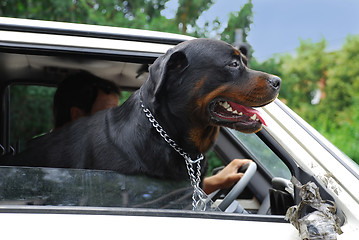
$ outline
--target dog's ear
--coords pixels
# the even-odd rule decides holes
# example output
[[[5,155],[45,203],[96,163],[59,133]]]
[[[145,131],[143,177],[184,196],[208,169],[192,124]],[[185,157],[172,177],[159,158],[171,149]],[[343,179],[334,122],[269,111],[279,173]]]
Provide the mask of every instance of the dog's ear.
[[[168,79],[178,79],[179,75],[188,67],[188,60],[185,53],[181,51],[176,51],[171,53],[167,52],[166,54],[158,58],[150,68],[150,74],[149,78],[145,84],[148,85],[145,91],[152,91],[152,93],[145,93],[147,96],[147,101],[155,101],[156,98],[160,93],[163,86]]]
[[[154,95],[158,95],[160,91],[165,81],[166,82],[167,81],[169,77],[177,76],[184,70],[188,67],[188,61],[186,55],[181,51],[177,51],[170,55],[170,56],[166,64],[163,69],[160,69],[160,73],[157,80],[157,84],[154,91]]]

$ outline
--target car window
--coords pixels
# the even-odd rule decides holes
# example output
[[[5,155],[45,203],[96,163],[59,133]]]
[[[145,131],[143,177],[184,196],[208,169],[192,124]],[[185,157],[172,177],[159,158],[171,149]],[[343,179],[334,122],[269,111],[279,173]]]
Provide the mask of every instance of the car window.
[[[256,160],[260,162],[269,173],[274,177],[280,177],[288,179],[292,178],[291,177],[291,173],[289,169],[277,155],[255,134],[247,134],[234,130],[230,130],[238,140],[246,149],[246,150],[250,152]]]

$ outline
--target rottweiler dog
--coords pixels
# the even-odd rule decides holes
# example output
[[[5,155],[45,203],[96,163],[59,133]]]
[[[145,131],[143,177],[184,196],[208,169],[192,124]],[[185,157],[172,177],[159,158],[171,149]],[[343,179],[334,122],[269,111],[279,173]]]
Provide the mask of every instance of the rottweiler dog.
[[[149,77],[140,89],[133,93],[129,99],[121,106],[100,112],[90,117],[83,118],[61,129],[39,138],[35,141],[31,147],[16,156],[8,165],[112,170],[125,174],[143,174],[162,178],[179,179],[188,179],[186,165],[183,157],[170,146],[159,133],[144,112],[144,109],[149,110],[161,127],[173,141],[189,155],[194,158],[201,153],[205,153],[213,144],[219,132],[219,126],[229,127],[247,133],[259,132],[264,122],[259,113],[252,107],[261,107],[271,102],[278,96],[281,80],[276,76],[249,69],[243,62],[243,57],[239,51],[223,41],[206,39],[196,39],[181,43],[156,60],[149,69]]]

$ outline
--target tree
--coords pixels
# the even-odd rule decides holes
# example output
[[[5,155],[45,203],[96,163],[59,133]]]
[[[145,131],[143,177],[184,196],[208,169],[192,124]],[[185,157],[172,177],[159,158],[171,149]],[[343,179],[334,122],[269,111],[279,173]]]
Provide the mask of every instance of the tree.
[[[359,141],[359,114],[359,71],[358,67],[359,57],[359,36],[348,36],[341,50],[332,53],[334,63],[332,65],[328,70],[328,75],[325,88],[326,92],[326,97],[321,104],[321,110],[323,117],[322,121],[325,122],[329,119],[330,123],[322,124],[317,124],[322,130],[328,138],[332,140],[338,147],[359,163],[359,150],[357,144]]]
[[[295,111],[315,128],[358,163],[359,163],[359,151],[356,145],[359,140],[359,127],[357,123],[359,120],[359,70],[356,63],[359,62],[359,36],[349,36],[346,42],[341,50],[333,52],[326,52],[326,40],[315,43],[302,40],[294,55],[287,54],[274,57],[261,64],[253,60],[252,63],[254,68],[262,70],[279,75],[283,80],[279,97]],[[320,102],[313,102],[314,93],[321,93]]]
[[[300,45],[296,51],[296,55],[294,56],[288,54],[281,57],[281,75],[284,80],[281,91],[281,97],[286,99],[287,103],[292,107],[297,109],[306,104],[310,104],[316,91],[319,87],[319,80],[327,78],[327,72],[330,61],[330,59],[325,51],[326,47],[326,42],[324,39],[317,43],[313,43],[310,41],[301,40]]]
[[[89,3],[93,1],[87,1],[83,0],[79,1],[68,1],[46,0],[41,1],[31,0],[0,0],[0,16],[14,17],[23,18],[33,19],[50,20],[62,21],[75,22],[86,22],[89,17],[89,10],[91,6]]]
[[[348,36],[345,43],[340,51],[335,52],[333,56],[335,63],[328,71],[328,79],[326,83],[326,87],[328,92],[325,102],[331,110],[338,111],[346,111],[346,107],[347,108],[356,103],[357,103],[359,94],[359,70],[358,66],[359,58],[359,36]]]
[[[228,22],[227,26],[224,30],[221,35],[221,39],[231,44],[235,42],[235,33],[236,29],[241,29],[242,31],[242,38],[243,42],[247,42],[246,38],[250,30],[250,26],[253,22],[253,15],[252,8],[253,10],[253,5],[251,0],[249,0],[246,4],[242,6],[240,11],[236,12],[232,12],[230,13]]]
[[[169,0],[85,0],[65,0],[61,1],[55,0],[0,0],[0,16],[45,20],[92,24],[144,29],[155,30],[192,35],[198,37],[208,37],[210,32],[217,32],[221,25],[217,18],[212,24],[206,23],[204,28],[199,28],[196,23],[201,14],[212,6],[215,0],[179,0],[179,5],[174,19],[168,19],[160,14]],[[252,5],[251,0],[241,8],[240,12],[231,13],[228,24],[222,35],[222,39],[230,43],[234,42],[234,33],[235,29],[239,28],[243,29],[243,39],[245,40],[250,29],[250,25],[252,22]]]
[[[196,24],[197,19],[198,19],[203,12],[209,9],[209,7],[213,4],[213,0],[179,0],[179,7],[178,7],[175,19],[182,34],[186,34],[188,25],[194,27]]]
[[[90,18],[86,23],[102,25],[106,25],[131,28],[151,29],[152,23],[155,19],[161,18],[161,12],[165,7],[165,5],[168,0],[154,0],[150,1],[146,0],[134,0],[130,1],[122,0],[104,0],[100,1],[96,0],[93,0],[91,5],[89,10],[90,14]]]

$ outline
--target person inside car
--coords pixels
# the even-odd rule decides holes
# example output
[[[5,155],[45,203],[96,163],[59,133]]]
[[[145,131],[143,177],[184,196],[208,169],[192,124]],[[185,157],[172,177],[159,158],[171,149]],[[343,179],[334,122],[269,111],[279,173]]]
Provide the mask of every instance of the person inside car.
[[[69,76],[59,84],[54,96],[53,106],[54,124],[54,129],[58,129],[71,122],[85,116],[89,116],[99,111],[118,106],[120,94],[119,88],[112,82],[99,78],[86,72],[81,72]]]
[[[118,106],[120,94],[119,88],[112,82],[103,79],[86,72],[80,72],[67,78],[60,83],[54,97],[53,111],[55,124],[54,129],[59,129],[65,125],[85,116],[90,116],[99,111]],[[230,187],[239,180],[243,175],[243,173],[238,173],[238,168],[252,160],[246,159],[234,159],[223,169],[218,174],[203,178],[203,189],[206,194],[209,194],[217,190]]]

